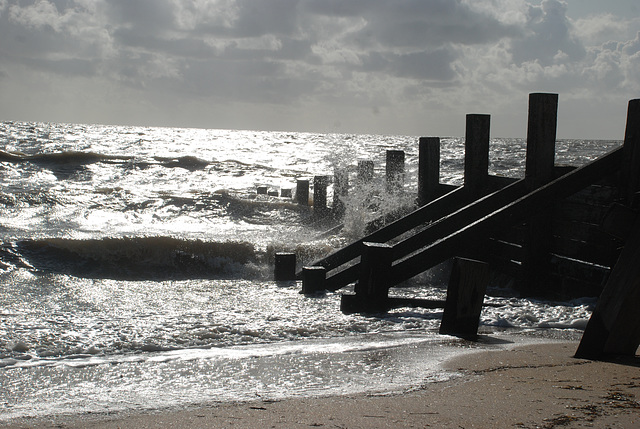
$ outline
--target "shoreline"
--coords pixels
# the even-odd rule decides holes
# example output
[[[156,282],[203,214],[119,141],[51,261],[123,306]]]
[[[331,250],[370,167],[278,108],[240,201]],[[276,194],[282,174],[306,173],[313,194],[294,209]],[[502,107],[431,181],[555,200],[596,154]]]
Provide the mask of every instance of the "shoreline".
[[[154,412],[133,414],[62,416],[35,420],[23,419],[0,426],[10,428],[94,428],[99,429],[177,427],[210,428],[241,428],[264,427],[287,428],[322,427],[358,428],[409,427],[516,427],[520,428],[635,427],[640,424],[640,358],[623,358],[607,362],[572,358],[579,342],[564,341],[538,344],[519,345],[505,350],[480,350],[452,357],[439,366],[441,371],[460,375],[445,382],[428,382],[406,392],[385,394],[364,394],[216,404],[180,410],[162,410]]]

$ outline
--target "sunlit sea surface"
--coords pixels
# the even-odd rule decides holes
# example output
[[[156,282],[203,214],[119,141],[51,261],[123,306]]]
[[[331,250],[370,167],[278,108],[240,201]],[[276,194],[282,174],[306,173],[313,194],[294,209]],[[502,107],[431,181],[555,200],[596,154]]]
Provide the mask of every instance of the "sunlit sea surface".
[[[517,338],[576,338],[586,323],[595,300],[589,297],[568,302],[545,302],[519,298],[503,283],[491,286],[485,302],[504,305],[483,309],[481,328],[485,341],[475,345],[436,334],[442,311],[402,308],[383,315],[343,315],[339,310],[340,292],[308,297],[301,295],[299,282],[273,282],[273,254],[279,251],[295,251],[299,267],[362,236],[365,223],[400,205],[412,205],[416,194],[418,138],[414,136],[323,134],[8,122],[0,123],[0,421],[60,414],[128,412],[230,401],[363,392],[388,392],[416,387],[445,376],[437,370],[437,363],[454,353],[512,343]],[[337,234],[324,234],[336,224],[318,220],[309,209],[280,194],[296,187],[296,181],[346,168],[354,185],[358,160],[374,160],[377,175],[370,189],[351,192],[343,201],[346,207],[344,226]],[[495,139],[491,141],[490,173],[514,177],[523,176],[525,144],[521,139]],[[558,141],[556,164],[581,165],[620,145],[621,141]],[[397,288],[396,295],[444,299],[449,271],[447,263]],[[462,183],[464,147],[462,138],[442,138],[440,182],[458,185]],[[406,177],[403,195],[384,194],[385,150],[400,149],[406,151]],[[272,195],[256,195],[257,186],[266,186]]]

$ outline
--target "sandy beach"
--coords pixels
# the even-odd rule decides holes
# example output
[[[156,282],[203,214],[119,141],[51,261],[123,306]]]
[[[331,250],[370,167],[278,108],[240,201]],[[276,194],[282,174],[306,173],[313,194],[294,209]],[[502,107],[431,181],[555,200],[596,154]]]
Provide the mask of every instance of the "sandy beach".
[[[458,373],[460,377],[444,382],[427,384],[407,392],[387,395],[357,395],[345,397],[301,398],[270,402],[259,401],[239,404],[220,404],[194,409],[133,415],[91,416],[56,418],[46,420],[14,422],[8,428],[150,428],[173,427],[208,428],[297,428],[319,427],[334,428],[421,428],[432,427],[475,428],[579,428],[584,427],[607,428],[631,428],[640,426],[640,404],[637,397],[640,392],[640,358],[620,358],[605,363],[572,358],[578,343],[564,342],[522,346],[504,351],[485,351],[460,356],[446,362],[441,369]]]

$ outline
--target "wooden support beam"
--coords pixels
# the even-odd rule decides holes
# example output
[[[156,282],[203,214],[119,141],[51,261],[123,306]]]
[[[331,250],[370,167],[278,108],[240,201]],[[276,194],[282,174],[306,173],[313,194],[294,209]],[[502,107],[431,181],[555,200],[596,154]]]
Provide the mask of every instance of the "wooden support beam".
[[[555,147],[557,124],[558,94],[531,93],[529,97],[529,104],[525,179],[528,187],[532,190],[554,179]]]
[[[419,206],[422,206],[438,197],[440,156],[440,137],[419,137],[419,155],[418,178],[418,194],[417,201]]]
[[[489,153],[490,131],[490,115],[480,114],[467,114],[466,119],[465,152],[464,183],[465,188],[468,188],[472,193],[477,194],[487,186],[488,174]]]
[[[588,323],[576,353],[577,358],[600,359],[610,355],[623,355],[634,356],[640,344],[640,290],[640,226],[640,218],[638,218],[623,250],[607,282]]]
[[[640,204],[637,195],[640,190],[640,99],[637,99],[629,101],[624,144],[624,161],[622,170],[621,187],[622,193],[628,205],[635,208]]]
[[[525,182],[529,190],[533,190],[551,181],[556,177],[554,169],[558,98],[558,94],[548,94],[534,93],[529,96],[529,109]],[[523,243],[524,257],[522,261],[523,275],[516,288],[525,296],[545,295],[549,286],[551,229],[552,215],[550,209],[531,216],[527,221],[525,238]]]

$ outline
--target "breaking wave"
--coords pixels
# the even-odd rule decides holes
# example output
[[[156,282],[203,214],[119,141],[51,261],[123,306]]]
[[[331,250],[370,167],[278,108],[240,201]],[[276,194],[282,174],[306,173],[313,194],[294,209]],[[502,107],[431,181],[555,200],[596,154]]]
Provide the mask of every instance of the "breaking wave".
[[[35,272],[66,274],[87,278],[103,278],[123,280],[204,278],[249,277],[259,275],[258,271],[249,268],[259,262],[260,256],[256,251],[253,244],[246,242],[209,242],[198,240],[190,240],[161,236],[155,237],[80,239],[53,238],[25,240],[10,244],[3,244],[0,248],[0,262],[7,267],[27,268]]]

